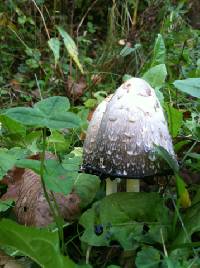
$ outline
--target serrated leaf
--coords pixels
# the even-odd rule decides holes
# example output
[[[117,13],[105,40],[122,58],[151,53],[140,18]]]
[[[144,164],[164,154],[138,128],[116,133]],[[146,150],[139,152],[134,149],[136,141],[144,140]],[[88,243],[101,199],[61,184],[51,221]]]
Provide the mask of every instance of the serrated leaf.
[[[153,57],[151,67],[152,65],[152,67],[160,64],[164,64],[165,62],[166,51],[165,44],[163,38],[161,34],[158,34],[158,35],[155,42],[153,53]]]
[[[60,42],[58,38],[51,38],[48,42],[48,44],[50,48],[53,52],[55,60],[55,64],[56,66],[60,57]]]
[[[165,104],[165,106],[167,113],[167,117],[169,125],[169,129],[170,133],[171,134],[173,138],[177,136],[182,125],[183,121],[183,112],[182,112],[177,109],[173,107],[168,104]]]
[[[153,87],[158,89],[162,87],[165,81],[167,74],[167,70],[165,64],[160,64],[151,68],[144,74],[142,78],[148,82]]]
[[[80,219],[80,223],[86,229],[80,239],[90,245],[97,246],[108,246],[112,240],[117,241],[126,249],[130,249],[137,248],[139,244],[145,242],[150,243],[161,242],[160,236],[157,235],[161,226],[166,236],[168,225],[168,214],[167,209],[164,205],[164,202],[157,193],[145,193],[142,192],[138,193],[116,193],[106,197],[100,201],[93,204],[92,208],[83,213]],[[144,224],[148,225],[149,231],[144,234],[143,231]],[[99,228],[101,232],[99,234]]]
[[[200,98],[200,78],[187,78],[189,79],[181,80],[177,80],[173,83],[175,87],[181,91],[190,95],[197,98]]]
[[[84,73],[81,63],[79,62],[78,55],[78,50],[76,45],[74,41],[68,33],[62,28],[58,26],[57,28],[59,32],[63,39],[64,43],[64,44],[70,56],[74,61],[77,65],[79,69],[82,72],[80,73]]]
[[[10,246],[15,248],[24,254],[24,255],[29,257],[42,267],[49,268],[53,268],[57,267],[62,268],[76,268],[75,264],[66,256],[65,257],[60,254],[59,245],[59,241],[57,232],[52,233],[44,229],[39,229],[28,227],[30,228],[17,224],[10,220],[4,219],[0,221],[0,245],[6,246]]]

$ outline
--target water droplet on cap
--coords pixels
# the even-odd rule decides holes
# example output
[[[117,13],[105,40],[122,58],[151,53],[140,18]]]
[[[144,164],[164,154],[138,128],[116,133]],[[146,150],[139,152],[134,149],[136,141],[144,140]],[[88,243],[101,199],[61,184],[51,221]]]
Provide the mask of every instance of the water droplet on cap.
[[[109,120],[113,122],[117,120],[117,117],[113,116],[111,116],[110,115]]]
[[[117,136],[109,135],[109,140],[114,142],[117,141]]]
[[[127,173],[124,169],[123,174],[125,177],[127,174]]]
[[[132,123],[134,123],[136,120],[137,119],[133,116],[129,116],[128,121]]]

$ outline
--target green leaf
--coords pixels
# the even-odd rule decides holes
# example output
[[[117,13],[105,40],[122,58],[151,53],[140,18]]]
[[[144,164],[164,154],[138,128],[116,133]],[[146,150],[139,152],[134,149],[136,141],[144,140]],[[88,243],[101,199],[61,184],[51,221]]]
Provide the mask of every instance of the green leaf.
[[[153,57],[151,67],[161,64],[164,64],[165,62],[166,51],[165,44],[163,38],[161,34],[158,34],[157,38],[155,42],[153,53]]]
[[[67,140],[65,139],[63,134],[55,130],[51,130],[51,134],[48,138],[47,141],[48,139],[48,145],[52,145],[53,147],[56,151],[56,152],[65,151],[69,148],[70,144],[70,140]]]
[[[19,159],[21,160],[17,160],[15,164],[17,166],[15,167],[24,168],[31,169],[38,174],[40,174],[40,161],[36,160],[26,159]]]
[[[184,214],[182,214],[182,221],[184,224],[184,228],[179,228],[179,224],[177,227],[176,233],[176,237],[174,237],[174,241],[171,245],[172,248],[175,248],[179,246],[180,244],[182,248],[186,243],[188,247],[189,245],[187,244],[192,242],[192,236],[195,232],[196,233],[200,232],[200,208],[199,204],[200,198],[200,191],[197,193],[199,194],[199,198],[197,198],[196,203],[192,206],[188,208]]]
[[[78,50],[76,45],[74,41],[66,31],[62,28],[58,26],[57,28],[59,32],[63,39],[64,43],[64,44],[70,56],[74,61],[78,67],[82,74],[83,73],[84,73],[81,63],[79,62],[78,55]]]
[[[0,200],[0,212],[4,212],[10,208],[12,207],[14,201],[13,200],[9,200],[3,201]]]
[[[14,167],[16,161],[16,157],[13,155],[8,152],[10,151],[2,151],[4,150],[0,151],[0,180],[6,175],[8,171]]]
[[[70,105],[68,98],[59,96],[54,96],[46,99],[44,99],[38,102],[34,105],[34,109],[35,108],[40,111],[47,116],[50,114],[52,115],[56,115],[61,113],[69,111]]]
[[[179,200],[179,202],[182,208],[186,208],[190,207],[191,203],[191,202],[188,190],[187,191],[186,185],[183,179],[177,174],[176,175],[176,183],[177,189]]]
[[[160,263],[160,255],[159,251],[155,249],[152,247],[143,247],[141,251],[138,252],[135,263],[137,268],[158,268]]]
[[[180,172],[179,171],[179,167],[176,159],[173,158],[171,154],[169,154],[169,152],[164,148],[160,146],[155,146],[156,150],[160,157],[164,159],[168,164],[171,169],[176,173]]]
[[[166,240],[168,224],[168,216],[167,209],[164,205],[164,202],[157,193],[146,193],[142,192],[138,193],[125,193],[121,192],[110,195],[100,201],[93,204],[92,208],[83,213],[80,219],[80,223],[85,229],[85,230],[81,238],[82,241],[94,246],[108,246],[111,241],[118,241],[125,250],[136,248],[138,247],[140,243],[156,243],[162,243],[160,236],[158,235],[161,227],[162,229]],[[148,230],[145,234],[143,230],[144,226],[148,226]]]
[[[144,74],[142,78],[148,82],[149,83],[150,83],[153,88],[161,88],[163,85],[165,81],[167,74],[167,70],[165,64],[160,64],[151,68]]]
[[[51,38],[48,42],[48,44],[50,48],[53,52],[55,60],[55,64],[56,66],[60,57],[60,42],[58,38]]]
[[[94,108],[97,104],[97,100],[95,99],[90,99],[92,98],[88,99],[84,102],[85,107],[88,108]]]
[[[73,188],[75,193],[77,193],[81,200],[81,206],[84,207],[85,207],[92,202],[95,197],[98,190],[99,190],[100,184],[100,179],[96,176],[88,174],[79,174],[76,179],[75,179]]]
[[[100,181],[98,177],[93,175],[81,173],[79,173],[81,162],[82,164],[82,148],[77,147],[71,153],[66,156],[62,163],[63,166],[65,170],[65,173],[68,179],[74,178],[73,179],[73,191],[77,193],[81,200],[81,205],[82,207],[86,207],[89,203],[91,203],[94,198],[95,197],[100,185]]]
[[[45,183],[49,190],[51,190],[55,192],[66,194],[66,195],[70,193],[72,190],[75,178],[72,176],[73,177],[69,177],[65,170],[60,163],[56,160],[47,160],[45,163],[45,168],[44,177]]]
[[[74,183],[74,181],[76,177],[72,176],[68,176],[67,172],[66,171],[63,167],[57,160],[50,159],[45,161],[44,176],[44,180],[46,185],[49,190],[56,192],[65,194],[69,194],[72,190]],[[33,171],[39,175],[40,175],[40,170],[41,162],[37,160],[25,159],[21,160],[16,161],[16,165],[17,167],[26,168],[32,169]]]
[[[200,78],[187,78],[189,79],[182,80],[178,80],[174,81],[173,85],[178,89],[181,91],[190,95],[197,98],[200,98]]]
[[[2,124],[3,128],[7,130],[9,134],[19,135],[23,137],[25,137],[26,133],[26,129],[23,124],[21,124],[17,122],[5,115],[0,115],[0,121]]]
[[[29,108],[20,107],[8,109],[5,114],[9,117],[25,125],[39,127],[45,127],[53,129],[70,128],[74,128],[80,126],[80,118],[73,113],[67,111],[69,108],[69,102],[67,98],[63,97],[56,96],[52,97],[43,100],[35,104],[33,108]]]
[[[177,136],[182,125],[183,121],[183,112],[182,112],[166,103],[165,102],[165,106],[167,113],[167,117],[169,125],[169,129],[171,134],[173,138]]]
[[[0,221],[0,245],[6,246],[10,246],[15,248],[24,254],[24,255],[29,257],[42,267],[49,268],[53,268],[57,267],[62,268],[75,268],[75,264],[66,256],[65,257],[60,254],[59,247],[59,241],[57,232],[52,233],[44,229],[39,229],[28,227],[30,228],[17,224],[10,220],[4,219]]]

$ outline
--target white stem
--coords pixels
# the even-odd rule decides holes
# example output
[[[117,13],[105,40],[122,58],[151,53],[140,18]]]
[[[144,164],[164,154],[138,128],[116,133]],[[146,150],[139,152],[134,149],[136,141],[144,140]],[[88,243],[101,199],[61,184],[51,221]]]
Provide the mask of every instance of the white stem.
[[[126,179],[126,191],[129,192],[139,192],[140,190],[140,183],[138,179]]]
[[[109,195],[113,193],[117,192],[117,184],[118,184],[116,179],[114,180],[110,180],[110,178],[107,178],[106,181],[106,195]]]

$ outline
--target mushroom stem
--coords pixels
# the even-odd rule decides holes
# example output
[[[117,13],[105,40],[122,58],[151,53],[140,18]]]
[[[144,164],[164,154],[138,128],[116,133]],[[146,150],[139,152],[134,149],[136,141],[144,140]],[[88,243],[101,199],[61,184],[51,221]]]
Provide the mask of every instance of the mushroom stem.
[[[129,192],[139,192],[140,190],[140,183],[138,179],[127,179],[126,182],[126,191]]]
[[[113,193],[117,192],[117,181],[116,179],[114,180],[109,179],[111,178],[107,178],[106,181],[106,195],[109,195]]]

